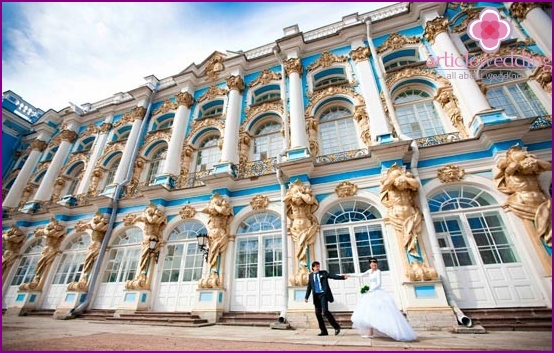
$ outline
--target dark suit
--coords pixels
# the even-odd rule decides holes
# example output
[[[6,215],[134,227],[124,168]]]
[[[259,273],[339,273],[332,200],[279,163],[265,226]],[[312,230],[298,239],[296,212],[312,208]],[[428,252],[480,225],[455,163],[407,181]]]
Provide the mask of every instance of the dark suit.
[[[327,334],[327,330],[322,316],[325,315],[332,326],[335,330],[340,329],[340,326],[335,319],[332,314],[328,309],[328,303],[334,301],[333,295],[328,282],[329,278],[337,280],[344,280],[345,276],[334,275],[322,270],[317,273],[320,277],[320,282],[323,293],[315,293],[314,276],[317,274],[313,272],[309,274],[309,281],[305,296],[306,301],[308,299],[312,291],[314,292],[313,299],[313,303],[315,307],[315,314],[322,334]]]

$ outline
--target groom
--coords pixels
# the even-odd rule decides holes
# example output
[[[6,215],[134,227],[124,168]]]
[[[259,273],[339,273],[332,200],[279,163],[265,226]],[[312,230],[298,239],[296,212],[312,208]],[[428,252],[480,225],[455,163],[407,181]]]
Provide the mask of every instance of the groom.
[[[327,336],[328,332],[323,319],[323,315],[325,315],[332,326],[335,330],[335,335],[340,334],[340,326],[335,319],[332,314],[328,309],[328,303],[335,301],[328,283],[328,279],[343,280],[349,277],[348,275],[335,275],[325,271],[320,271],[320,263],[315,260],[312,264],[312,273],[309,274],[309,281],[305,296],[305,302],[308,302],[308,299],[312,290],[314,291],[313,300],[316,317],[321,331],[317,336]]]

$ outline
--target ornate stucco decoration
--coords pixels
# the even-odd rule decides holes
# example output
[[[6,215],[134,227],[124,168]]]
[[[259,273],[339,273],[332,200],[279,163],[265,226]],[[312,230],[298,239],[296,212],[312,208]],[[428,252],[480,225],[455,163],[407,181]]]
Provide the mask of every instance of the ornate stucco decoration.
[[[465,126],[464,125],[463,120],[459,106],[457,98],[453,93],[452,89],[450,88],[439,88],[436,93],[435,99],[441,106],[445,112],[448,116],[452,124],[459,132],[462,138],[467,138],[468,134]]]
[[[109,217],[107,214],[103,214],[97,211],[92,219],[88,222],[80,221],[75,225],[75,230],[82,233],[88,229],[92,230],[90,236],[91,240],[86,257],[85,258],[82,274],[78,282],[72,282],[68,284],[67,291],[88,291],[88,282],[93,266],[97,259],[100,251],[101,245],[107,230],[109,222]]]
[[[222,269],[224,262],[220,257],[222,257],[227,247],[229,241],[230,233],[229,225],[233,217],[232,209],[227,200],[217,193],[214,193],[208,205],[201,212],[205,213],[209,215],[208,228],[208,248],[209,250],[207,260],[209,271],[208,277],[203,277],[199,282],[199,288],[220,288],[223,284],[218,272],[218,259]]]
[[[456,26],[451,29],[455,33],[466,33],[467,29],[467,26],[474,20],[478,19],[481,12],[481,9],[468,9],[463,12],[467,15],[466,16],[459,25]]]
[[[30,147],[31,150],[37,150],[35,151],[43,152],[46,148],[48,146],[46,142],[38,139],[36,139],[31,142]]]
[[[108,145],[109,146],[105,147],[103,155],[101,159],[102,159],[106,158],[104,157],[115,151],[123,151],[127,142],[126,140],[122,141],[117,141]]]
[[[337,86],[331,86],[326,88],[322,90],[319,90],[314,93],[309,95],[310,101],[305,110],[306,114],[311,115],[314,108],[321,100],[330,97],[337,95],[344,95],[349,97],[354,98],[356,105],[362,105],[366,103],[363,96],[356,92],[355,92],[353,88],[345,85],[341,85]]]
[[[339,183],[335,189],[335,192],[339,198],[351,197],[357,194],[358,188],[356,185],[348,181],[344,181],[340,183]]]
[[[248,162],[249,158],[250,149],[252,138],[252,136],[246,131],[245,131],[242,126],[239,131],[239,163],[244,163]]]
[[[19,256],[21,248],[25,241],[26,237],[22,230],[18,227],[16,225],[12,225],[8,230],[2,232],[2,247],[3,251],[2,258],[2,282],[3,284],[8,277],[8,274],[11,268],[15,261]]]
[[[450,87],[451,86],[448,80],[444,77],[436,73],[434,70],[418,68],[407,68],[390,75],[388,75],[386,79],[387,86],[390,88],[396,83],[404,79],[416,77],[416,76],[428,78],[438,83],[442,86]]]
[[[126,124],[131,123],[138,119],[142,119],[145,116],[146,112],[146,108],[141,106],[137,106],[130,111],[124,114],[124,116],[118,121],[113,125],[113,127],[118,128],[118,127],[128,125]]]
[[[265,85],[272,81],[277,81],[282,79],[282,75],[279,73],[271,71],[267,69],[264,69],[257,78],[248,85],[250,88],[260,85]]]
[[[61,142],[61,133],[58,133],[57,135],[52,138],[48,144],[48,148],[52,148],[56,146],[59,146]]]
[[[426,40],[432,44],[434,44],[434,41],[437,35],[443,32],[448,32],[448,18],[440,16],[432,20],[427,22],[425,26],[425,30],[423,36]]]
[[[57,178],[56,179],[53,186],[53,192],[51,198],[52,202],[57,202],[59,199],[63,188],[66,184],[67,179],[65,177],[61,176]]]
[[[381,185],[380,196],[382,204],[388,208],[388,213],[386,221],[394,227],[396,235],[406,254],[409,254],[419,262],[424,263],[423,255],[419,253],[418,247],[423,253],[423,248],[420,244],[423,217],[421,212],[415,203],[415,197],[420,186],[419,181],[410,173],[395,163],[387,170],[387,174],[381,180]],[[410,274],[415,270],[414,265],[407,263],[407,257],[403,256],[409,278],[415,277]]]
[[[141,244],[141,252],[139,262],[139,267],[136,275],[134,279],[127,282],[124,288],[133,290],[142,289],[149,289],[151,282],[151,274],[155,265],[152,259],[157,258],[161,249],[166,244],[163,240],[162,233],[167,224],[167,217],[164,211],[152,203],[149,203],[142,214],[131,220],[127,217],[126,221],[134,224],[140,222],[144,223],[143,240]],[[151,240],[157,240],[156,248],[152,250],[148,247]]]
[[[514,18],[521,22],[521,21],[525,20],[528,13],[533,9],[541,6],[541,2],[513,2],[510,7],[510,12],[513,18]]]
[[[166,140],[168,143],[171,137],[171,132],[168,130],[163,129],[165,130],[158,130],[151,133],[146,137],[142,147],[141,152],[145,150],[151,142],[155,141]]]
[[[249,107],[245,109],[245,113],[247,117],[247,120],[251,119],[251,118],[260,114],[263,113],[270,111],[274,111],[282,115],[283,113],[283,106],[281,101],[277,101],[279,102],[265,102],[259,105],[257,105],[253,107]]]
[[[160,107],[154,111],[152,115],[155,116],[159,114],[164,114],[168,112],[176,110],[178,108],[178,104],[169,99],[166,99]]]
[[[319,156],[319,140],[318,135],[319,121],[313,116],[307,116],[305,119],[307,135],[308,135],[310,155],[314,156]]]
[[[43,238],[45,243],[39,261],[37,262],[35,275],[31,282],[21,284],[18,290],[25,291],[41,291],[44,284],[44,280],[46,277],[52,263],[57,255],[61,252],[59,248],[62,240],[66,234],[66,230],[64,226],[59,223],[53,216],[47,226],[41,228],[37,228],[35,232],[35,237],[39,238]]]
[[[371,55],[370,48],[366,46],[360,46],[350,52],[350,55],[355,62],[358,62],[367,61]]]
[[[89,124],[85,130],[80,134],[79,135],[80,138],[84,138],[98,133],[100,129],[93,124]]]
[[[218,128],[221,133],[222,131],[222,136],[223,134],[224,128],[224,124],[220,119],[208,118],[206,119],[200,120],[196,120],[193,122],[189,136],[193,136],[200,130],[204,128],[210,127],[214,127]]]
[[[255,195],[250,202],[252,209],[257,210],[266,210],[269,204],[269,199],[267,196],[263,195]]]
[[[244,92],[245,86],[245,85],[244,81],[241,76],[237,75],[232,75],[226,79],[226,83],[229,88],[229,90],[236,90],[240,93]]]
[[[376,50],[379,54],[390,50],[396,50],[410,44],[416,44],[421,42],[420,38],[414,36],[412,37],[408,37],[404,35],[401,35],[397,33],[392,33],[383,44],[379,46]]]
[[[315,197],[311,188],[305,185],[297,179],[295,182],[290,184],[289,189],[283,201],[286,205],[287,217],[292,221],[288,231],[295,244],[294,261],[296,272],[290,279],[291,285],[298,286],[302,286],[307,285],[309,272],[307,262],[309,247],[314,244],[316,236],[319,231],[319,224],[316,217],[312,214],[320,207]]]
[[[191,145],[185,144],[183,147],[181,155],[181,178],[186,177],[186,176],[189,172],[190,164],[192,160],[194,149]]]
[[[349,61],[347,56],[339,56],[332,54],[328,51],[324,51],[319,57],[316,61],[307,67],[307,71],[310,72],[315,70],[319,68],[326,68],[331,66],[336,63],[341,63]]]
[[[145,165],[147,161],[144,157],[138,156],[135,161],[134,164],[131,180],[127,186],[126,184],[126,192],[127,196],[132,196],[138,193],[138,187],[140,184],[140,178]]]
[[[552,93],[552,72],[546,70],[542,67],[538,67],[535,71],[531,78],[535,79],[547,93]]]
[[[100,133],[104,134],[108,132],[113,128],[113,124],[104,122],[106,123],[104,123],[101,124],[99,129],[100,131]]]
[[[75,141],[77,137],[77,133],[71,130],[64,130],[60,132],[60,139],[63,141],[69,142],[71,143]]]
[[[465,170],[455,165],[447,165],[442,167],[437,170],[437,177],[442,183],[446,183],[457,182],[461,180],[465,174]]]
[[[31,195],[34,191],[37,186],[33,184],[29,183],[28,183],[24,189],[23,189],[21,198],[20,199],[19,207],[23,207],[25,204],[29,199]]]
[[[469,8],[472,8],[474,3],[468,2],[449,2],[448,4],[448,8],[456,10],[459,8],[462,10],[465,10]]]
[[[225,96],[228,92],[228,90],[224,88],[221,88],[217,86],[210,86],[206,92],[203,95],[199,97],[197,101],[200,103],[206,100],[210,100],[218,96]]]
[[[194,103],[194,97],[188,92],[181,92],[175,96],[177,101],[178,105],[182,105],[185,106],[190,109],[191,107]]]
[[[368,147],[372,145],[370,130],[369,125],[369,118],[367,114],[366,109],[364,105],[359,105],[355,107],[355,111],[353,117],[358,125],[360,132],[360,137],[364,144]]]
[[[497,165],[497,171],[494,176],[494,180],[498,190],[506,194],[510,195],[507,200],[504,206],[526,222],[526,227],[531,234],[535,239],[539,239],[550,248],[552,247],[552,221],[551,216],[552,202],[551,197],[544,192],[540,186],[538,177],[543,171],[552,171],[552,163],[538,159],[536,156],[529,153],[520,146],[517,145],[512,147],[506,152],[506,156],[499,161]]]
[[[405,272],[410,281],[428,281],[435,280],[439,277],[435,269],[425,264],[418,261],[415,261],[410,264],[409,270]]]
[[[181,217],[181,219],[190,219],[194,217],[196,213],[196,209],[193,207],[189,205],[185,205],[180,211],[179,213]]]
[[[79,153],[71,154],[69,158],[62,170],[61,174],[66,174],[67,170],[72,167],[75,162],[79,162],[79,161],[84,163],[84,170],[86,167],[87,163],[89,159],[87,153],[88,152],[77,152]]]
[[[99,166],[95,167],[92,173],[91,180],[88,193],[91,195],[97,195],[98,191],[98,185],[105,172],[105,169]]]
[[[206,65],[205,72],[206,75],[212,80],[217,79],[220,72],[224,71],[224,65],[225,57],[218,53],[215,53],[212,58],[210,58]]]
[[[300,76],[302,73],[303,69],[300,58],[291,58],[285,61],[284,60],[285,70],[287,76],[291,76],[289,75],[294,72],[299,74]]]

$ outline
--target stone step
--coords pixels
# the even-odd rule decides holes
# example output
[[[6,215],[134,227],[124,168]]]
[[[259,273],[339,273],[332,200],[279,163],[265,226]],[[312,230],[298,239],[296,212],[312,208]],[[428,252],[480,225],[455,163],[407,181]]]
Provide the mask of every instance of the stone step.
[[[199,324],[207,323],[207,320],[198,318],[179,318],[157,317],[149,317],[130,315],[122,315],[119,317],[112,317],[106,318],[106,321],[118,321],[141,322],[148,322],[152,323],[155,322],[178,323],[190,323],[194,325]]]
[[[54,309],[33,309],[31,310],[23,311],[22,314],[22,316],[53,316],[55,311]]]
[[[530,307],[528,308],[502,308],[480,309],[464,309],[464,314],[471,318],[474,323],[482,325],[485,329],[495,331],[529,331],[533,330],[542,331],[548,331],[552,329],[552,310],[545,307]]]

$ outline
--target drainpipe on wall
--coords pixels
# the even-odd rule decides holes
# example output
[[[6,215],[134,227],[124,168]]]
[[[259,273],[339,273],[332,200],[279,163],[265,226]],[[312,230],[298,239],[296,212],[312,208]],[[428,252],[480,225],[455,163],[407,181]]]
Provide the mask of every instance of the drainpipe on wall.
[[[72,318],[76,318],[76,315],[84,311],[90,304],[92,300],[92,294],[98,278],[104,255],[112,233],[119,205],[119,200],[123,187],[129,183],[131,179],[133,168],[138,150],[146,129],[150,114],[154,97],[158,90],[159,84],[156,85],[151,94],[146,112],[140,128],[140,132],[135,142],[132,153],[129,167],[125,179],[119,184],[117,184],[110,203],[111,212],[107,230],[100,248],[99,254],[92,271],[84,302],[69,311]]]
[[[278,322],[281,324],[287,324],[288,288],[288,253],[287,230],[287,218],[286,205],[283,201],[286,195],[286,190],[285,183],[283,179],[283,173],[280,168],[280,164],[287,150],[289,137],[289,131],[286,98],[285,75],[284,64],[277,46],[272,50],[281,65],[281,82],[280,87],[283,110],[283,125],[285,132],[285,136],[283,144],[283,152],[278,155],[276,166],[276,173],[277,179],[280,185],[282,210],[281,225],[282,257],[282,266],[283,288],[282,299],[283,297],[283,306],[279,316]]]
[[[419,205],[427,227],[428,235],[431,245],[435,268],[441,277],[441,281],[443,285],[448,304],[452,307],[459,323],[468,327],[472,327],[472,320],[464,314],[458,306],[451,288],[447,275],[446,268],[438,242],[430,210],[427,202],[427,198],[423,191],[423,188],[417,167],[419,159],[419,149],[415,140],[403,134],[397,123],[397,119],[390,93],[387,88],[384,78],[384,68],[380,56],[377,55],[373,42],[370,36],[370,28],[371,20],[369,16],[363,20],[366,24],[367,34],[367,38],[374,61],[380,86],[384,94],[385,101],[389,112],[390,117],[399,137],[403,140],[412,140],[410,146],[413,152],[410,165],[411,172],[418,181],[419,185],[417,193],[418,193]]]

